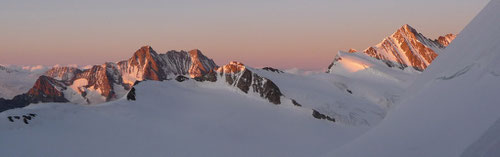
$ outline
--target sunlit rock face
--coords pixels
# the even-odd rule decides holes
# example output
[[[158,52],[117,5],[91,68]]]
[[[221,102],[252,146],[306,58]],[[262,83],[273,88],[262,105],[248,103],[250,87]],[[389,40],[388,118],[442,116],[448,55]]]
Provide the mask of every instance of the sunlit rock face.
[[[250,93],[250,92],[258,94],[261,97],[265,99],[274,104],[281,104],[281,98],[283,95],[278,87],[275,83],[268,79],[260,76],[245,67],[244,63],[233,61],[217,69],[217,72],[222,79],[229,85],[234,86],[238,88],[242,91],[246,93]]]
[[[30,102],[66,102],[69,100],[65,99],[64,95],[61,91],[65,89],[64,84],[61,82],[49,77],[45,76],[40,76],[33,87],[27,93],[31,100]]]
[[[374,46],[368,48],[362,52],[374,58],[388,62],[394,63],[393,65],[403,69],[407,67],[411,67],[419,71],[425,70],[438,55],[442,50],[452,42],[456,35],[450,34],[439,37],[439,39],[433,40],[426,37],[420,33],[415,29],[408,25],[404,25],[394,33],[390,36],[386,38],[380,43]]]
[[[231,61],[230,63],[220,67],[220,68],[217,69],[217,72],[222,73],[238,73],[245,70],[246,68],[243,63],[235,61]]]
[[[66,88],[63,82],[59,81],[47,76],[40,76],[37,80],[32,88],[26,93],[18,95],[11,99],[6,99],[0,98],[0,112],[10,109],[15,108],[23,107],[28,105],[32,103],[49,102],[69,102],[64,96],[63,90],[67,89]]]
[[[145,46],[137,50],[134,54],[128,61],[128,68],[124,70],[129,73],[135,73],[136,78],[143,80],[145,79],[150,80],[162,80],[166,79],[166,75],[164,70],[163,69],[164,65],[162,64],[164,63],[156,52],[149,46]]]
[[[213,61],[202,54],[200,50],[196,49],[188,52],[191,62],[191,66],[190,66],[188,71],[190,76],[192,78],[201,76],[206,74],[213,70],[213,69],[217,67],[217,66]]]
[[[171,79],[180,75],[193,78],[203,76],[212,72],[218,67],[213,60],[202,54],[200,50],[184,51],[169,51],[160,55],[150,46],[144,46],[139,49],[127,60],[114,63],[110,62],[100,65],[95,65],[85,69],[79,69],[75,67],[54,67],[46,72],[43,77],[40,77],[35,85],[28,93],[22,94],[19,97],[8,100],[3,98],[1,102],[8,102],[13,105],[4,108],[8,109],[20,107],[24,107],[35,100],[40,100],[44,102],[70,102],[78,104],[97,104],[118,99],[126,95],[136,81],[149,80],[154,80],[161,81]]]
[[[452,34],[448,34],[444,36],[440,36],[437,40],[437,43],[438,41],[441,45],[445,46],[448,46],[456,37],[456,35]]]
[[[120,71],[127,76],[126,82],[132,83],[136,80],[163,80],[172,78],[178,75],[187,75],[192,78],[204,75],[208,73],[212,70],[217,67],[214,61],[202,54],[200,50],[192,50],[188,52],[184,51],[168,51],[167,53],[161,54],[156,53],[150,46],[145,46],[140,49],[127,61],[123,61],[118,63]]]

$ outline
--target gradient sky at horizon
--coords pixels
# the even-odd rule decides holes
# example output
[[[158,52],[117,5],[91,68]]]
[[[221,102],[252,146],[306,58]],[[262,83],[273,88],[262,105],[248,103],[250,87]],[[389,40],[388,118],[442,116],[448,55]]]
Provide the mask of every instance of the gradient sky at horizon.
[[[489,0],[333,0],[256,0],[248,1],[230,0],[200,1],[190,0],[147,0],[141,1],[119,0],[43,0],[1,0],[0,5],[0,64],[33,65],[76,64],[80,65],[101,64],[107,61],[113,62],[128,59],[140,46],[151,45],[159,54],[171,50],[181,50],[200,49],[204,54],[213,59],[220,65],[236,60],[255,67],[270,66],[280,68],[325,69],[332,60],[338,50],[346,50],[350,48],[361,50],[378,43],[385,37],[391,34],[404,24],[409,24],[428,37],[433,38],[449,33],[459,33],[468,22],[484,7]]]

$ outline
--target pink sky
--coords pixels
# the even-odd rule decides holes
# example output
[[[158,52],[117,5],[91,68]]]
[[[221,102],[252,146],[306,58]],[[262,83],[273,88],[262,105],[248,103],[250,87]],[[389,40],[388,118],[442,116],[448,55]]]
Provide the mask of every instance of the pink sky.
[[[438,2],[430,0],[389,0],[371,1],[365,0],[305,1],[294,0],[284,1],[230,1],[224,0],[207,2],[203,1],[145,1],[141,2],[119,1],[45,1],[28,0],[24,1],[0,1],[0,64],[34,65],[75,64],[81,65],[101,64],[107,61],[115,62],[129,58],[135,50],[145,45],[151,45],[159,54],[171,50],[181,50],[200,49],[204,54],[213,59],[220,65],[236,60],[255,67],[270,66],[280,68],[325,69],[332,60],[338,50],[346,50],[350,48],[361,50],[376,44],[404,24],[408,23],[425,35],[432,38],[449,33],[458,33],[489,0],[442,0]]]

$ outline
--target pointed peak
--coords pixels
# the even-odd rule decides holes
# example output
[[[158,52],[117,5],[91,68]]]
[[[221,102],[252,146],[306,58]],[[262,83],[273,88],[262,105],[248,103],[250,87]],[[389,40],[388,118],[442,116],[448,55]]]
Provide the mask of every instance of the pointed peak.
[[[143,51],[154,52],[153,48],[151,46],[147,45],[146,46],[142,46],[139,50],[136,51]]]
[[[188,52],[192,53],[196,53],[194,52],[200,53],[202,52],[198,49],[193,49]]]
[[[157,54],[152,48],[151,46],[147,45],[145,46],[143,46],[135,52],[132,58],[142,58],[150,56],[156,56]]]
[[[191,60],[191,64],[192,64],[188,71],[191,77],[193,78],[202,76],[208,73],[215,68],[219,67],[213,62],[213,60],[203,55],[199,49],[189,50],[188,55],[189,55]]]
[[[157,53],[150,47],[152,46],[143,46],[135,52],[131,58],[127,61],[129,62],[131,66],[135,66],[140,65],[141,67],[146,65],[147,64],[152,64],[156,66],[159,57]]]
[[[396,33],[406,33],[404,34],[409,33],[418,34],[418,33],[415,28],[414,28],[408,24],[403,25],[401,28],[400,27]]]
[[[194,49],[187,52],[192,56],[196,56],[202,53],[201,52],[199,49]]]
[[[189,54],[193,56],[197,56],[198,55],[203,56],[202,52],[198,49],[194,49],[187,52],[189,53]]]
[[[64,94],[60,90],[65,88],[63,83],[56,80],[50,77],[42,75],[37,80],[34,85],[26,94],[32,97],[31,99],[35,100],[35,102],[41,101],[44,102],[69,102],[65,97],[64,99]]]
[[[146,46],[143,46],[139,49],[151,49],[153,48],[149,45],[144,45]]]
[[[32,93],[37,90],[49,87],[51,87],[53,88],[56,81],[54,78],[48,76],[42,75],[36,80],[36,81],[34,85],[30,91]]]
[[[401,28],[407,30],[415,30],[413,27],[408,24],[404,24]]]

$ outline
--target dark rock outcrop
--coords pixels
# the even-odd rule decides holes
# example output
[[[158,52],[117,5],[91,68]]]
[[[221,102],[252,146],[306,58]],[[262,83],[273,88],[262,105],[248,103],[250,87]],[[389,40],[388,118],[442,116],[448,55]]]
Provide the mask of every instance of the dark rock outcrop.
[[[178,76],[174,79],[179,82],[183,82],[184,81],[189,80],[189,78],[181,75]]]
[[[312,114],[314,118],[319,119],[325,119],[333,122],[337,121],[335,119],[330,117],[315,110],[314,109]]]
[[[351,94],[353,94],[353,92],[351,90],[347,89],[346,90],[347,92]]]
[[[292,104],[296,105],[295,106],[301,107],[303,106],[296,101],[297,100],[292,99]]]
[[[127,95],[127,100],[131,101],[135,101],[136,100],[136,96],[135,89],[133,86]]]
[[[261,68],[264,70],[273,72],[278,73],[284,73],[284,72],[278,69],[277,69],[270,67],[263,67],[265,68]]]
[[[29,124],[29,121],[33,119],[35,116],[36,115],[31,113],[29,114],[28,114],[20,116],[9,116],[7,117],[10,122],[16,122],[14,121],[22,119],[22,122],[26,124]]]
[[[209,81],[210,82],[216,82],[217,80],[217,73],[213,71],[209,72],[209,73],[199,77],[195,77],[194,79],[199,82]]]
[[[7,100],[9,99],[6,99],[0,98],[0,112],[11,109],[24,107],[30,104],[30,99],[26,94],[16,95],[13,99]]]
[[[142,81],[138,81],[134,82],[134,84],[131,88],[131,89],[128,93],[126,97],[127,97],[127,100],[131,101],[135,101],[136,99],[136,91],[135,86],[137,85]]]
[[[260,95],[260,97],[267,99],[270,102],[274,104],[281,104],[281,98],[283,95],[280,90],[275,83],[266,78],[260,76],[246,68],[242,63],[236,62],[230,62],[230,63],[219,68],[217,71],[221,77],[225,78],[226,83],[230,85],[235,86],[245,93],[251,91]]]

